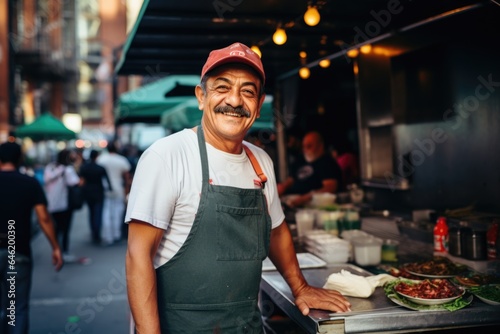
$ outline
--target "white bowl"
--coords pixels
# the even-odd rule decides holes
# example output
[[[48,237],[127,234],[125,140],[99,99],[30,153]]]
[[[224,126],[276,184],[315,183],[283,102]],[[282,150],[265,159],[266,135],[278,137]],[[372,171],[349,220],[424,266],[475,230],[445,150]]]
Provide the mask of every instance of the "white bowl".
[[[315,207],[322,207],[334,204],[336,199],[336,195],[335,194],[327,193],[314,193],[312,199],[311,204]]]
[[[447,303],[459,298],[460,297],[465,293],[465,290],[461,288],[462,293],[459,295],[452,297],[448,298],[434,299],[429,299],[414,297],[404,294],[395,290],[394,291],[401,296],[417,304],[426,305],[438,305]]]

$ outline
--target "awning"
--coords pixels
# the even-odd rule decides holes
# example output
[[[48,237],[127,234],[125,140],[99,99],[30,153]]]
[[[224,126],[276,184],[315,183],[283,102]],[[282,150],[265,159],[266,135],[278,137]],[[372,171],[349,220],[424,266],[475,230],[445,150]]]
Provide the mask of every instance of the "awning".
[[[193,127],[201,123],[202,111],[198,109],[198,103],[195,97],[189,100],[165,111],[161,118],[161,123],[164,127],[174,131],[178,131],[187,128]],[[274,119],[275,115],[273,111],[272,96],[266,96],[265,100],[262,107],[260,116],[254,123],[251,129],[268,129],[272,130],[275,128],[274,123]]]
[[[76,133],[68,128],[59,120],[50,114],[46,113],[39,117],[33,122],[29,124],[18,127],[15,131],[15,136],[21,138],[30,137],[33,141],[50,140],[67,140],[76,139]]]
[[[132,91],[122,94],[119,98],[115,106],[115,118],[117,124],[142,122],[147,123],[159,123],[163,112],[177,105],[193,98],[195,86],[199,83],[201,77],[194,75],[175,75],[163,78]]]
[[[484,16],[494,17],[498,12],[498,7],[493,1],[471,0],[429,0],[407,1],[367,0],[347,0],[290,1],[286,0],[218,1],[197,0],[183,1],[145,0],[135,24],[128,36],[120,60],[115,69],[119,75],[138,74],[148,76],[171,74],[199,74],[210,51],[216,48],[221,48],[238,41],[248,45],[256,45],[260,48],[267,79],[266,89],[271,89],[276,81],[286,75],[296,74],[303,64],[317,65],[322,58],[327,57],[338,59],[338,66],[349,66],[351,62],[343,56],[347,49],[375,41],[382,46],[406,50],[431,44],[446,35],[452,36],[470,25],[481,21]],[[309,3],[318,5],[321,20],[317,26],[309,26],[304,23],[303,16]],[[282,46],[274,44],[271,37],[279,25],[286,30],[287,40]],[[446,22],[439,26],[426,24],[432,19]],[[305,59],[298,56],[301,51],[306,53]],[[473,12],[474,16],[465,16],[465,12]],[[420,34],[412,34],[409,30],[418,30]],[[447,20],[456,16],[460,20]],[[479,13],[477,7],[483,7]]]

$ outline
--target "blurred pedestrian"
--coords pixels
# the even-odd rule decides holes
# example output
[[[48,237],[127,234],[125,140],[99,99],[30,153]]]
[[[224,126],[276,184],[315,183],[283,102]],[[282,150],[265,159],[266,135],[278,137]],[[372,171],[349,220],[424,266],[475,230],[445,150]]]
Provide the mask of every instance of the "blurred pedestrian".
[[[95,244],[101,244],[101,230],[103,214],[104,194],[104,184],[106,184],[106,188],[110,191],[112,190],[111,183],[105,168],[98,164],[96,161],[99,155],[99,151],[93,150],[90,153],[90,161],[83,165],[80,170],[80,175],[84,182],[83,189],[85,199],[89,209],[89,221],[92,237],[92,242]]]
[[[104,206],[103,211],[103,221],[101,234],[103,245],[110,245],[118,241],[122,238],[122,227],[125,207],[126,195],[128,194],[130,186],[130,176],[131,164],[125,157],[117,153],[116,143],[110,142],[107,147],[108,154],[102,154],[97,159],[97,163],[105,168],[111,183],[111,190],[105,192]]]
[[[33,267],[31,249],[32,223],[32,214],[34,209],[40,228],[48,240],[52,249],[52,261],[56,271],[60,270],[63,264],[62,254],[55,233],[53,223],[47,209],[47,201],[42,186],[35,178],[22,174],[18,171],[22,158],[21,146],[15,143],[8,142],[0,145],[0,183],[2,191],[0,193],[0,306],[0,333],[15,334],[27,334],[29,329],[29,299]],[[12,287],[15,283],[15,298],[12,294]]]
[[[56,224],[56,233],[62,245],[63,255],[65,262],[72,262],[76,261],[76,257],[69,253],[69,241],[73,210],[68,203],[68,187],[76,185],[80,183],[80,178],[73,167],[71,157],[71,151],[64,149],[58,153],[56,161],[48,164],[44,170],[44,184],[48,202],[48,210]]]

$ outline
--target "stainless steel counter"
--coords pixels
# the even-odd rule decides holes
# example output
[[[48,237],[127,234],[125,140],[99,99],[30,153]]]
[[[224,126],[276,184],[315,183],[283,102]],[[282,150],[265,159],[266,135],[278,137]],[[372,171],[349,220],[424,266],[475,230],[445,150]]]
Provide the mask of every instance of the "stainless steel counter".
[[[262,277],[261,288],[271,299],[273,303],[286,313],[298,326],[308,333],[407,333],[413,331],[426,331],[455,328],[500,325],[500,307],[488,305],[475,298],[470,305],[460,310],[452,312],[446,311],[413,311],[397,305],[387,298],[382,288],[377,288],[373,295],[368,298],[362,298],[346,297],[352,304],[351,313],[338,314],[317,310],[313,310],[309,316],[303,316],[293,303],[293,297],[285,281],[277,271],[263,273]],[[349,264],[339,264],[316,269],[304,269],[303,274],[310,285],[318,287],[323,286],[330,274],[338,272],[343,268],[355,274],[366,276],[372,274],[359,267]],[[260,305],[268,308],[273,306],[267,305]]]

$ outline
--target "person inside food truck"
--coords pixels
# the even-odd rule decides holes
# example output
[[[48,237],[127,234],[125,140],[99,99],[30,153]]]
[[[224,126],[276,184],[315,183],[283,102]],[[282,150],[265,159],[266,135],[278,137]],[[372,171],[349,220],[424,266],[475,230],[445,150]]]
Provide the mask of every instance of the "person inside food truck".
[[[244,141],[244,137],[259,114],[264,98],[265,73],[260,58],[248,47],[240,43],[235,43],[227,47],[212,51],[201,71],[201,82],[194,90],[203,114],[200,126],[178,132],[157,141],[144,152],[138,164],[131,189],[125,221],[129,223],[129,232],[126,265],[128,297],[137,333],[232,333],[236,332],[263,333],[261,314],[257,303],[262,270],[262,261],[268,256],[283,276],[293,293],[295,305],[306,316],[312,308],[339,312],[350,311],[350,303],[337,291],[310,286],[304,278],[299,267],[291,236],[280,204],[271,159],[263,150]]]
[[[305,205],[311,201],[314,193],[335,193],[342,188],[342,172],[337,162],[326,152],[324,140],[321,134],[316,131],[311,131],[306,133],[302,141],[302,145],[303,159],[299,159],[296,163],[291,166],[289,175],[285,181],[278,184],[278,192],[280,196],[288,194],[296,195],[287,203],[293,207]]]

